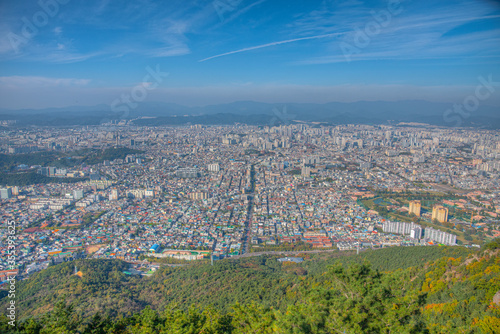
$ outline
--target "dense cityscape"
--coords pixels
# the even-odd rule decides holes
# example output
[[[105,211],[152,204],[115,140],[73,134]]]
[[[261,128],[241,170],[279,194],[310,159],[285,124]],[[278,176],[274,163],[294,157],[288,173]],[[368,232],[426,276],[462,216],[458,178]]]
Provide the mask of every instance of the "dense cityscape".
[[[2,211],[1,253],[8,253],[8,221],[14,220],[18,226],[15,241],[19,274],[25,277],[52,264],[82,257],[120,259],[134,263],[147,257],[172,258],[180,260],[219,259],[253,253],[289,250],[359,250],[403,245],[412,246],[455,245],[478,247],[486,241],[499,236],[500,190],[500,141],[498,132],[414,126],[379,126],[357,125],[328,126],[300,123],[280,126],[233,126],[137,127],[132,124],[48,129],[3,130],[0,141],[4,155],[18,160],[48,156],[42,164],[21,163],[12,165],[7,173],[44,175],[44,183],[27,185],[5,184],[1,190]],[[91,152],[113,152],[121,157],[86,163],[72,163]],[[7,257],[2,257],[3,280],[9,275]]]

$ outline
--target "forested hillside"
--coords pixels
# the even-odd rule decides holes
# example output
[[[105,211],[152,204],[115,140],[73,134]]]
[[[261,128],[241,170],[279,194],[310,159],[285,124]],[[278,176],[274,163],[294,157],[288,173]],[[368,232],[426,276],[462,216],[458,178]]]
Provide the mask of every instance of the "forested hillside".
[[[86,178],[62,177],[48,177],[37,173],[35,169],[23,170],[17,170],[17,166],[24,164],[28,166],[38,165],[43,166],[49,166],[61,168],[70,168],[82,165],[84,163],[91,165],[101,163],[106,160],[123,159],[128,155],[144,153],[142,151],[121,147],[117,148],[110,148],[102,150],[91,149],[87,149],[76,151],[70,153],[60,152],[42,152],[23,154],[0,154],[0,185],[23,186],[36,184],[59,183],[75,183],[84,181]]]
[[[73,263],[67,263],[52,267],[18,284],[19,318],[17,332],[24,333],[496,333],[500,332],[500,305],[493,303],[493,298],[500,289],[500,264],[498,243],[493,243],[487,248],[474,252],[458,247],[431,247],[391,248],[343,257],[340,253],[307,255],[301,264],[279,263],[274,256],[220,261],[213,265],[194,265],[178,268],[163,268],[151,277],[129,277],[121,272],[128,266],[120,261],[76,261],[83,274],[82,278],[72,275]],[[0,331],[14,333],[3,317]]]
[[[93,164],[101,163],[105,160],[124,159],[127,155],[144,153],[141,151],[124,147],[118,147],[100,150],[98,149],[84,149],[68,153],[64,152],[56,152],[52,151],[46,152],[41,152],[22,154],[0,154],[0,170],[13,171],[17,165],[24,164],[30,166],[34,165],[47,166],[51,166],[63,168],[74,167],[83,163],[90,165]]]

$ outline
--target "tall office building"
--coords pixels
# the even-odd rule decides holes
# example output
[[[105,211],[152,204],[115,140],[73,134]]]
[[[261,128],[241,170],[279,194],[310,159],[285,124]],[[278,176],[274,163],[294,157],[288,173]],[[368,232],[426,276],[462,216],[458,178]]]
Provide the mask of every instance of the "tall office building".
[[[19,187],[15,186],[11,188],[12,192],[13,197],[14,196],[18,196],[19,194]]]
[[[176,176],[182,178],[195,178],[199,177],[199,173],[197,168],[191,168],[185,167],[187,168],[179,168],[176,172]]]
[[[409,214],[413,213],[414,214],[419,217],[420,217],[421,213],[421,202],[419,201],[410,201],[409,206]]]
[[[319,163],[320,161],[319,157],[317,156],[308,156],[310,157],[303,158],[303,164],[306,165],[314,165]]]
[[[410,237],[413,239],[421,239],[422,237],[423,231],[421,227],[417,226],[416,226],[412,228],[410,232]]]
[[[450,245],[455,245],[456,243],[456,235],[438,230],[428,227],[429,228],[425,228],[425,238],[432,240],[441,244]]]
[[[435,220],[435,218],[438,222],[443,223],[448,221],[448,209],[440,205],[438,205],[433,207],[432,216],[432,220]]]
[[[304,177],[310,177],[310,173],[311,171],[310,167],[304,167],[306,166],[302,167],[301,174]]]
[[[207,167],[209,172],[219,172],[220,170],[220,166],[217,162],[216,164],[209,164]]]
[[[44,176],[54,176],[56,173],[56,168],[54,167],[42,167],[40,173]]]
[[[11,188],[2,188],[4,189],[0,189],[0,198],[3,199],[10,199],[12,196],[12,192]]]
[[[196,191],[198,192],[193,192],[188,195],[189,198],[193,200],[202,200],[210,198],[207,192],[200,191]]]
[[[84,193],[83,189],[78,189],[73,191],[73,198],[76,200],[82,199],[84,194]]]
[[[418,239],[420,238],[422,233],[421,230],[422,230],[420,226],[414,223],[396,222],[387,221],[383,223],[383,232],[388,233],[400,234],[405,235],[409,235],[413,238]],[[412,234],[412,230],[413,232],[413,237]]]
[[[118,200],[118,190],[114,189],[112,189],[111,192],[109,199],[110,200]]]

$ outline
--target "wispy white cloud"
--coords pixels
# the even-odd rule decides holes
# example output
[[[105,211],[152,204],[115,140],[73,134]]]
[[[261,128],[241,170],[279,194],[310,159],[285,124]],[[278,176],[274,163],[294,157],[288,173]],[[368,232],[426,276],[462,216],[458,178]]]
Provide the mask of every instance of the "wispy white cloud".
[[[380,32],[363,39],[367,43],[360,47],[356,40],[367,24],[374,21],[373,15],[360,12],[357,18],[351,17],[345,25],[351,29],[339,39],[324,46],[326,49],[323,55],[312,55],[308,58],[291,62],[299,65],[338,63],[350,61],[378,60],[429,59],[466,59],[488,57],[495,58],[499,50],[500,29],[488,29],[484,31],[462,30],[455,33],[455,29],[472,22],[487,20],[498,19],[500,15],[490,15],[489,9],[484,7],[465,3],[466,5],[450,8],[446,11],[441,11],[437,8],[431,12],[423,13],[412,8],[406,8],[401,14],[392,17],[386,27],[381,27]],[[308,31],[312,29],[312,22],[300,26],[301,30],[305,27]],[[317,29],[326,29],[322,22]],[[346,44],[350,47],[346,56]]]
[[[83,54],[76,53],[70,52],[62,52],[65,50],[61,48],[60,52],[53,52],[48,54],[44,57],[39,58],[39,59],[54,63],[67,64],[80,62],[88,60],[88,59],[103,55],[103,52],[98,52]]]
[[[126,54],[136,54],[146,57],[166,57],[184,55],[190,53],[189,40],[186,36],[192,29],[195,23],[190,15],[197,6],[194,2],[185,3],[179,0],[172,0],[166,5],[150,0],[138,0],[124,4],[106,0],[92,1],[87,3],[77,0],[60,7],[57,17],[51,18],[50,24],[55,26],[39,28],[37,34],[24,41],[16,51],[5,37],[11,31],[20,35],[22,31],[23,17],[24,13],[35,13],[41,10],[39,6],[31,4],[24,12],[14,6],[9,6],[8,11],[0,16],[8,16],[10,20],[0,23],[0,50],[1,60],[20,59],[32,62],[72,63],[85,61],[100,55],[110,58]],[[116,37],[105,43],[99,40],[95,45],[86,43],[85,36],[98,33],[95,31],[102,31]],[[88,31],[75,33],[75,29],[67,28],[75,26],[80,28],[83,24]],[[182,3],[182,6],[175,6]]]
[[[374,16],[382,12],[388,13],[387,3],[381,2],[380,8],[366,8],[359,4],[355,6],[346,2],[325,1],[321,7],[309,13],[305,13],[287,27],[294,36],[315,33],[326,33],[337,30],[341,27],[347,32],[334,41],[323,41],[323,48],[316,49],[316,54],[311,53],[309,57],[292,62],[292,64],[321,64],[351,61],[390,59],[432,59],[461,56],[467,58],[498,54],[500,43],[497,42],[500,35],[499,31],[491,28],[481,32],[468,29],[464,29],[454,32],[458,27],[475,22],[481,22],[498,19],[500,15],[489,6],[480,6],[474,1],[463,1],[460,5],[454,6],[447,4],[435,3],[431,10],[418,3],[407,1],[401,1],[402,12],[396,15],[391,15],[388,24],[380,28],[380,32],[369,36],[367,45],[360,47],[356,43],[357,39],[367,24],[372,24],[376,22]],[[359,51],[345,57],[340,43],[347,43],[354,50]]]
[[[203,62],[212,59],[229,55],[234,54],[255,50],[270,47],[284,44],[297,42],[307,40],[319,39],[339,36],[344,33],[332,33],[330,34],[318,35],[314,36],[304,37],[285,40],[279,41],[274,42],[260,45],[241,49],[220,54],[203,59],[199,60],[199,62]]]
[[[184,55],[189,54],[191,53],[190,49],[185,45],[178,45],[176,46],[159,48],[149,51],[147,55],[151,56],[152,57],[165,57],[180,56]]]

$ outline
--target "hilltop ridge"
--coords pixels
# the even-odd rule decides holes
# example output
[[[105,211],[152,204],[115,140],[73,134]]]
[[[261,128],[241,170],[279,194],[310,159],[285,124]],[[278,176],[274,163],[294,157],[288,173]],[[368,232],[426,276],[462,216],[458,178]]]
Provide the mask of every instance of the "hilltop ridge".
[[[309,255],[302,264],[280,263],[272,256],[218,262],[213,267],[208,264],[199,264],[181,268],[163,268],[149,278],[129,278],[121,272],[127,268],[126,262],[112,260],[79,260],[78,267],[83,273],[82,278],[73,277],[71,262],[55,266],[19,284],[20,295],[24,301],[23,307],[26,311],[18,328],[21,333],[53,333],[57,332],[94,333],[90,330],[98,328],[101,333],[331,333],[339,330],[348,333],[462,333],[494,333],[500,326],[500,305],[493,303],[493,298],[500,289],[500,277],[499,242],[493,242],[480,251],[472,251],[459,247],[396,247],[347,256]],[[2,325],[5,332],[8,328],[3,317]],[[46,285],[50,279],[54,283]]]

